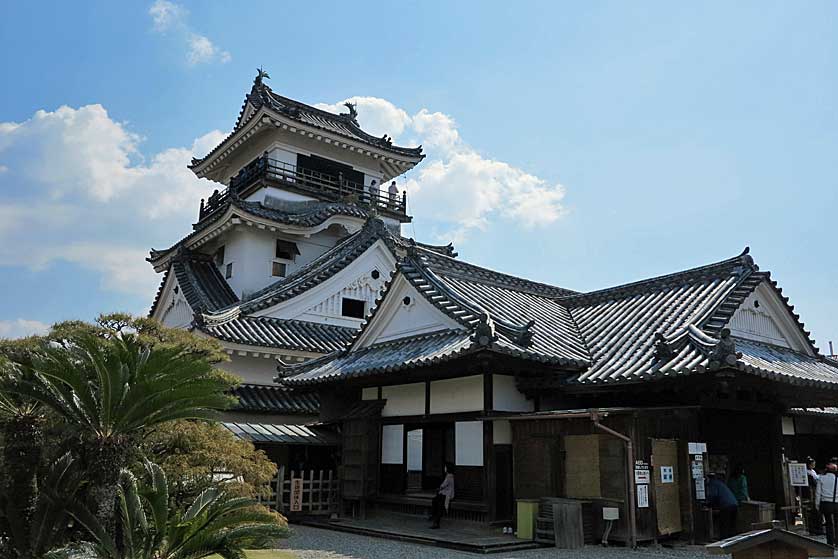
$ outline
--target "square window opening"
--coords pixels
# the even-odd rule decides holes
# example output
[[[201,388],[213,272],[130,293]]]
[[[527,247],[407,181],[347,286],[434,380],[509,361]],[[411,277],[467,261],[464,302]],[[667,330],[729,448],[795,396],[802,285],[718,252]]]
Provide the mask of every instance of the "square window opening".
[[[288,260],[294,262],[295,256],[301,254],[296,244],[292,242],[280,239],[276,239],[275,257],[281,259]]]
[[[286,277],[287,273],[287,265],[285,262],[273,261],[272,264],[272,270],[271,275],[274,277]]]
[[[365,316],[366,306],[366,302],[367,301],[349,298],[342,298],[342,308],[341,312],[342,316],[347,317],[363,319]]]

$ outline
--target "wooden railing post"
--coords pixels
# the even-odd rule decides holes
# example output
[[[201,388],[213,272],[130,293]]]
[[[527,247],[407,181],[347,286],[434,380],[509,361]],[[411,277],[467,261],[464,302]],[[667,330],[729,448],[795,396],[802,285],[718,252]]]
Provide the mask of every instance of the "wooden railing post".
[[[284,511],[283,507],[283,503],[284,475],[284,465],[279,470],[278,475],[276,479],[276,493],[275,497],[276,501],[276,510],[280,512]]]

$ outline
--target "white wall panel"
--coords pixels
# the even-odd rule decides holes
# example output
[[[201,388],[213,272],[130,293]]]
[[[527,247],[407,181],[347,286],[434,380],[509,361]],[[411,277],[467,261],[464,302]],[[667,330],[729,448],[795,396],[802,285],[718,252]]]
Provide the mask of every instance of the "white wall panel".
[[[481,375],[465,377],[431,382],[431,403],[430,408],[431,414],[454,413],[458,412],[479,411],[483,410],[483,379]]]
[[[403,425],[384,425],[382,428],[382,464],[403,464],[403,450],[404,446],[403,435]]]
[[[472,421],[470,422],[455,422],[455,459],[456,465],[463,466],[483,466],[483,421]]]
[[[387,417],[397,416],[420,415],[425,414],[425,386],[423,382],[405,385],[386,386],[382,388],[382,398],[387,401],[385,406],[382,411],[382,416]]]
[[[362,400],[378,400],[378,387],[369,387],[362,390]]]
[[[519,391],[515,385],[515,380],[513,376],[503,375],[493,375],[493,410],[498,411],[508,411],[512,412],[525,411],[534,411],[534,402],[529,400]]]
[[[511,424],[509,420],[497,420],[493,422],[493,444],[512,444],[512,437]]]

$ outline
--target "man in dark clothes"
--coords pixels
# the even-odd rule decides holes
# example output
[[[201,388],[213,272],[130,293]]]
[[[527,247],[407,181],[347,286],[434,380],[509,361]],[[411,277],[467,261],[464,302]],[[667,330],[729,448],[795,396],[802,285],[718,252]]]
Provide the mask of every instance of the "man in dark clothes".
[[[738,502],[735,496],[728,486],[712,472],[708,477],[706,485],[706,498],[709,505],[714,509],[719,510],[719,523],[721,540],[735,535],[736,531],[736,520],[738,509]]]

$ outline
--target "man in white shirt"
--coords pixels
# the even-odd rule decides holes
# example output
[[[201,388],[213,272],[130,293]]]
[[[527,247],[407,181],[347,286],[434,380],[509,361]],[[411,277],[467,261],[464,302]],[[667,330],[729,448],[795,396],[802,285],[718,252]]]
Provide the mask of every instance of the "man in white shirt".
[[[829,545],[835,545],[835,527],[836,513],[838,513],[838,464],[831,462],[826,465],[826,473],[819,477],[815,493],[815,506],[820,511],[824,518],[826,527],[826,538]]]

